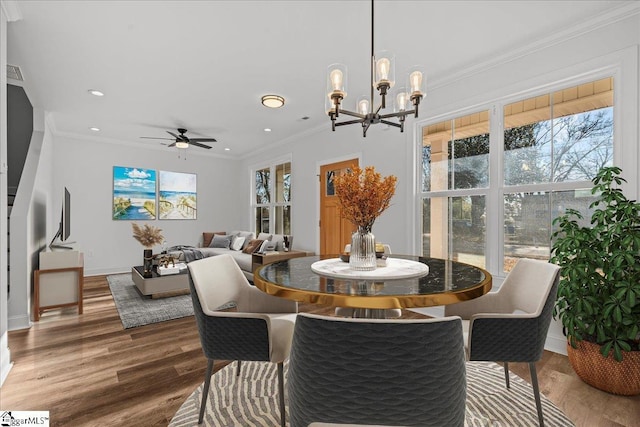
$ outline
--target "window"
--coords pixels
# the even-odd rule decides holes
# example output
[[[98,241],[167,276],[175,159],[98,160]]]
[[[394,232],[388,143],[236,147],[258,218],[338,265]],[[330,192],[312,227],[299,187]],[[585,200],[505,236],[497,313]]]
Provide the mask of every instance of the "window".
[[[595,81],[508,103],[497,103],[494,108],[503,124],[498,136],[495,125],[490,132],[488,110],[423,127],[422,144],[423,253],[430,256],[445,257],[485,267],[487,256],[502,260],[502,268],[506,273],[520,257],[548,259],[550,255],[550,238],[553,219],[568,208],[580,210],[586,218],[590,217],[589,206],[592,200],[590,181],[601,167],[611,165],[613,160],[613,77]],[[489,151],[502,178],[499,182],[489,182]],[[491,230],[487,239],[488,214],[499,217],[500,229]],[[492,200],[496,207],[487,209],[487,200]]]
[[[291,162],[285,162],[271,166],[258,169],[253,172],[254,180],[254,203],[252,207],[255,224],[256,233],[285,234],[291,234]]]
[[[423,201],[423,229],[422,238],[424,255],[467,262],[481,267],[485,267],[485,211],[486,191],[489,184],[489,111],[483,111],[424,127],[423,132],[423,171],[422,175]]]

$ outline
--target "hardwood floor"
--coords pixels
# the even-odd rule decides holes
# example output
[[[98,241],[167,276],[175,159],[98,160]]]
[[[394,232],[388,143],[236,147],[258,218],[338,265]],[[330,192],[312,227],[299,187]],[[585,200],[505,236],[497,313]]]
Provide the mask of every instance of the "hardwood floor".
[[[0,392],[0,410],[49,410],[52,426],[165,426],[182,403],[203,380],[206,362],[201,350],[194,318],[190,317],[131,329],[124,331],[104,276],[85,278],[84,315],[78,316],[74,308],[48,312],[31,329],[9,332],[9,344],[14,365]],[[632,398],[611,395],[592,388],[578,379],[564,356],[547,352],[537,367],[541,391],[566,413],[579,426],[611,427],[615,426],[640,427],[640,395]],[[511,364],[512,371],[529,381],[527,364]],[[332,310],[302,305],[301,311],[329,312]],[[405,317],[421,317],[416,313],[406,312]]]

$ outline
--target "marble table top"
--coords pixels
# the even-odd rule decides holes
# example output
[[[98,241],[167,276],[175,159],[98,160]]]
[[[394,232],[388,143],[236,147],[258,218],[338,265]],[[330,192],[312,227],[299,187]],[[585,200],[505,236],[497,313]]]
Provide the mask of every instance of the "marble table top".
[[[379,279],[383,279],[388,280],[423,276],[429,272],[429,268],[427,264],[412,260],[397,258],[386,258],[384,267],[378,267],[374,270],[368,271],[360,271],[351,269],[348,262],[344,262],[339,258],[331,258],[314,262],[311,266],[312,271],[321,275],[335,278],[368,280]]]

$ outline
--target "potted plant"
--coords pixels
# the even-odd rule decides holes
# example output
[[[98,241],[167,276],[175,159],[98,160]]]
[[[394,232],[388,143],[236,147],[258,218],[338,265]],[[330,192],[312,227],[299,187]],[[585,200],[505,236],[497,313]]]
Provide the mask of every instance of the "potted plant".
[[[553,220],[556,231],[552,234],[551,261],[562,268],[553,318],[559,318],[568,339],[568,353],[571,364],[582,380],[595,387],[616,394],[631,395],[640,394],[640,204],[633,200],[628,200],[619,187],[625,180],[620,177],[621,169],[617,167],[604,167],[594,176],[592,192],[597,197],[590,207],[593,211],[590,226],[580,225],[578,221],[583,218],[577,210],[570,209]]]

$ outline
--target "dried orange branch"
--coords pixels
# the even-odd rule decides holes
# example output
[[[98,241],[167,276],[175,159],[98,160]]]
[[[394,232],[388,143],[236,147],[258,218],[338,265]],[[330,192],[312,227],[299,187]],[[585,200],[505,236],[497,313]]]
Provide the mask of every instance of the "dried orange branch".
[[[353,166],[352,170],[335,178],[334,181],[335,193],[338,198],[342,217],[350,221],[359,227],[363,227],[370,230],[377,217],[385,211],[390,205],[390,201],[394,194],[397,181],[397,177],[393,175],[383,178],[380,173],[376,172],[374,166],[368,166],[363,170],[357,166]]]

